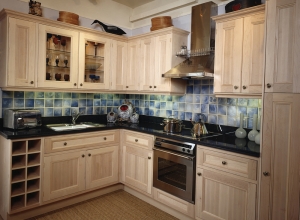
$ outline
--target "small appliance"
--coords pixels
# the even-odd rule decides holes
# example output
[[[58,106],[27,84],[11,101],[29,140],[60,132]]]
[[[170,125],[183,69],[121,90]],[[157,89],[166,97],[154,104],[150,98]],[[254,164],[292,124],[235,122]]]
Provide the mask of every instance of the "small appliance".
[[[32,128],[36,127],[41,126],[41,114],[39,110],[35,109],[5,109],[4,112],[3,123],[3,127],[13,129],[19,129]]]

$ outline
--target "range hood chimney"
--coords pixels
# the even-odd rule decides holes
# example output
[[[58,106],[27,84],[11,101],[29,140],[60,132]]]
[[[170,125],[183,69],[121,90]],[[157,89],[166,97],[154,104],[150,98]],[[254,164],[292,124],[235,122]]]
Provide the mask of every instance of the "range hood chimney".
[[[211,1],[206,3],[202,4],[192,7],[191,36],[191,46],[190,50],[186,50],[186,47],[183,46],[181,51],[175,55],[185,58],[183,62],[179,64],[162,75],[162,77],[169,78],[180,78],[184,79],[199,78],[197,79],[206,78],[213,78],[214,68],[214,57],[215,35],[215,24],[210,17],[217,15],[217,5]]]

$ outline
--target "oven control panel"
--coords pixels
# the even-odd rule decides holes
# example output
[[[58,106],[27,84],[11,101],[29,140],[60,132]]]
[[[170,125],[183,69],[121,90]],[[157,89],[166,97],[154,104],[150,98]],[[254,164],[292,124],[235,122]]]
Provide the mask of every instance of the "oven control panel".
[[[155,141],[154,146],[160,148],[164,148],[172,150],[179,152],[185,153],[186,154],[195,155],[195,150],[196,144],[187,142],[183,142],[166,138],[156,137]]]

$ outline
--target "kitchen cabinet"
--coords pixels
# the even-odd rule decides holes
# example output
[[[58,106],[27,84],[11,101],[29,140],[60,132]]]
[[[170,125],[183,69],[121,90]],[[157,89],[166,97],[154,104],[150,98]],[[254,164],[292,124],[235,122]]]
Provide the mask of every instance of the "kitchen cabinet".
[[[251,96],[262,96],[262,85],[264,69],[264,36],[265,24],[264,5],[263,5],[253,7],[222,15],[213,17],[216,22],[216,34],[215,57],[215,62],[214,89],[214,93],[218,96],[234,95]]]
[[[195,201],[196,219],[206,220],[207,219],[229,219],[227,220],[257,219],[256,209],[257,185],[257,166],[258,162],[256,158],[244,156],[219,150],[211,150],[208,148],[198,145],[197,150],[196,192]]]
[[[1,87],[21,87],[32,88],[37,86],[36,77],[35,78],[36,70],[36,65],[37,54],[36,50],[37,46],[37,28],[36,23],[20,19],[10,17],[6,17],[1,19],[0,26],[0,65],[0,73],[2,77],[0,84]]]
[[[43,145],[43,138],[9,140],[2,137],[0,139],[1,144],[0,153],[0,180],[1,178],[0,187],[1,215],[5,218],[7,214],[12,214],[33,208],[39,206],[41,203],[41,171],[42,157],[41,157]]]
[[[299,219],[299,195],[300,191],[299,166],[299,154],[300,156],[299,143],[300,139],[299,135],[300,127],[299,123],[300,117],[299,113],[300,103],[300,94],[284,93],[266,93],[264,99],[264,108],[262,132],[262,156],[261,179],[259,218],[265,220],[279,220]]]
[[[140,40],[129,40],[128,43],[128,61],[127,70],[126,74],[124,74],[125,79],[124,80],[125,84],[123,88],[123,90],[133,91],[137,91],[139,87],[139,79],[140,67],[140,63],[138,58],[140,55]]]
[[[81,192],[85,190],[107,186],[118,182],[118,167],[119,131],[108,131],[106,132],[95,132],[87,134],[58,136],[45,138],[45,145],[43,190],[43,201],[46,201],[54,199],[64,198],[69,195]]]
[[[144,193],[149,196],[152,196],[152,189],[153,167],[153,154],[152,149],[154,138],[152,135],[144,135],[136,132],[124,131],[124,130],[120,132],[122,137],[121,146],[122,150],[121,157],[122,164],[121,171],[121,180],[125,185]]]
[[[299,58],[300,45],[299,32],[300,18],[299,20],[300,13],[299,0],[271,1],[267,0],[266,3],[266,49],[265,72],[265,92],[292,93],[300,93],[300,76],[299,71],[300,67]]]

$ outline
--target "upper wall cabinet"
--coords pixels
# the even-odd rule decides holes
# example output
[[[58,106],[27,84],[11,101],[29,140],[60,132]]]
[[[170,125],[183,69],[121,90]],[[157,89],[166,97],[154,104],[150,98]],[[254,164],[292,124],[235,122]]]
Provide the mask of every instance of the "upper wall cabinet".
[[[37,85],[35,76],[36,70],[35,65],[37,57],[36,55],[37,41],[36,37],[37,35],[37,27],[35,23],[19,19],[8,17],[4,17],[0,23],[0,72],[1,76],[0,87],[33,87]]]
[[[215,59],[214,93],[218,96],[227,95],[258,96],[262,96],[262,86],[264,67],[264,36],[265,24],[264,5],[257,6],[230,13],[213,17],[216,22],[216,34]]]
[[[284,1],[266,1],[267,24],[266,31],[266,49],[265,84],[265,92],[300,93],[300,73],[299,75],[300,64],[299,60],[300,54],[300,1],[294,0],[286,0]]]

